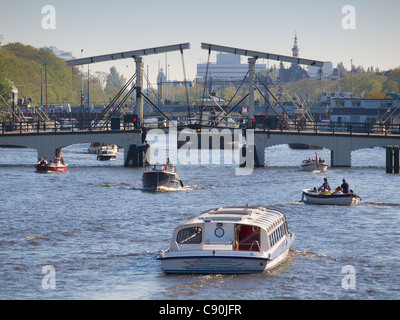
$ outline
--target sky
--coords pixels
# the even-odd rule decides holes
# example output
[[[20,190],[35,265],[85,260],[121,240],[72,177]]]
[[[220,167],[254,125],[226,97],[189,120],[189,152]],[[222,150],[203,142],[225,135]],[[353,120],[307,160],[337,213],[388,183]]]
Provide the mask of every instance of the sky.
[[[184,64],[187,79],[194,79],[196,75],[196,65],[208,60],[208,51],[201,49],[202,42],[290,56],[296,31],[300,50],[299,57],[332,62],[335,67],[341,61],[349,70],[353,59],[353,64],[367,68],[371,66],[386,70],[400,67],[400,44],[398,32],[400,28],[400,0],[326,0],[320,1],[312,0],[249,0],[245,1],[231,0],[141,0],[115,0],[111,1],[95,0],[11,0],[1,0],[0,5],[0,34],[3,38],[2,43],[18,42],[38,48],[45,46],[54,46],[63,51],[71,52],[75,58],[85,57],[189,42],[192,49],[184,51]],[[183,80],[184,76],[180,51],[144,57],[144,69],[154,84],[159,68],[168,66],[168,80]],[[89,65],[90,71],[109,71],[110,66],[114,66],[128,79],[136,72],[133,59],[114,61]],[[55,29],[43,28],[43,20],[48,23],[48,12],[41,11],[46,4],[55,8]],[[354,14],[350,16],[348,11],[341,12],[346,5],[354,7]],[[210,62],[216,62],[216,53],[212,52]],[[276,61],[258,61],[273,66]],[[247,58],[242,56],[242,63],[247,63]],[[354,22],[351,30],[345,27]]]

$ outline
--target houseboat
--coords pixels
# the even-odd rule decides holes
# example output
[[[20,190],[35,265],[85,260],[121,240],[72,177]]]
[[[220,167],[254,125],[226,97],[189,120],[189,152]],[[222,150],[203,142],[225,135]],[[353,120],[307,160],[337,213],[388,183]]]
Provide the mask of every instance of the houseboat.
[[[142,190],[147,191],[157,191],[170,189],[174,189],[178,188],[183,187],[183,183],[178,176],[176,167],[173,165],[147,165],[143,174],[142,178],[142,182],[143,186]]]
[[[174,230],[170,247],[166,252],[162,251],[157,259],[161,261],[163,270],[167,273],[200,273],[204,274],[215,273],[258,273],[275,268],[287,258],[289,250],[295,239],[288,227],[286,217],[284,213],[275,209],[269,209],[258,206],[240,206],[211,209],[179,226]]]

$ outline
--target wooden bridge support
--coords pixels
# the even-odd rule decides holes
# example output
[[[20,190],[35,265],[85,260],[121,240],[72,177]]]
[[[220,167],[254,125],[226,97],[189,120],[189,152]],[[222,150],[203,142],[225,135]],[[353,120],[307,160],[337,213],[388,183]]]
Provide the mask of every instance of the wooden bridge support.
[[[400,167],[399,158],[399,147],[397,146],[393,147],[391,146],[387,146],[386,149],[386,172],[391,174],[392,173],[399,174],[399,165]]]

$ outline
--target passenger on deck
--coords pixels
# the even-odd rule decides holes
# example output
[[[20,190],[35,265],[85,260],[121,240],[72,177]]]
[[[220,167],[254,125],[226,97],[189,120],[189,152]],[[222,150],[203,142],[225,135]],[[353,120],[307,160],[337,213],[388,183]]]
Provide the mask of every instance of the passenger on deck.
[[[324,192],[329,188],[329,190],[331,189],[327,178],[324,178],[324,182],[320,188],[317,190],[323,193]]]
[[[312,191],[311,189],[311,192],[319,193],[318,189],[316,188],[318,187],[314,187]]]
[[[336,191],[332,194],[343,194],[342,189],[339,185],[335,190]]]
[[[357,196],[355,197],[361,200],[359,201],[362,201],[361,197],[359,195],[355,194],[353,190],[351,189],[349,193],[355,196]]]
[[[328,195],[332,194],[331,188],[329,187],[328,187],[321,193],[324,195]]]
[[[342,181],[343,182],[341,186],[343,193],[349,193],[349,185],[344,178]]]

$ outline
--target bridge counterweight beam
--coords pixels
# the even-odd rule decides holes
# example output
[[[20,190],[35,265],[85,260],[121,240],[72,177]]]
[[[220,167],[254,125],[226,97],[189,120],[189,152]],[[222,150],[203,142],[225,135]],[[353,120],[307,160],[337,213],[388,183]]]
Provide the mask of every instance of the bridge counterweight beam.
[[[136,69],[136,107],[138,112],[139,122],[139,126],[143,128],[143,115],[144,117],[143,106],[142,88],[143,82],[143,62],[142,64],[143,59],[140,57],[135,57]]]

